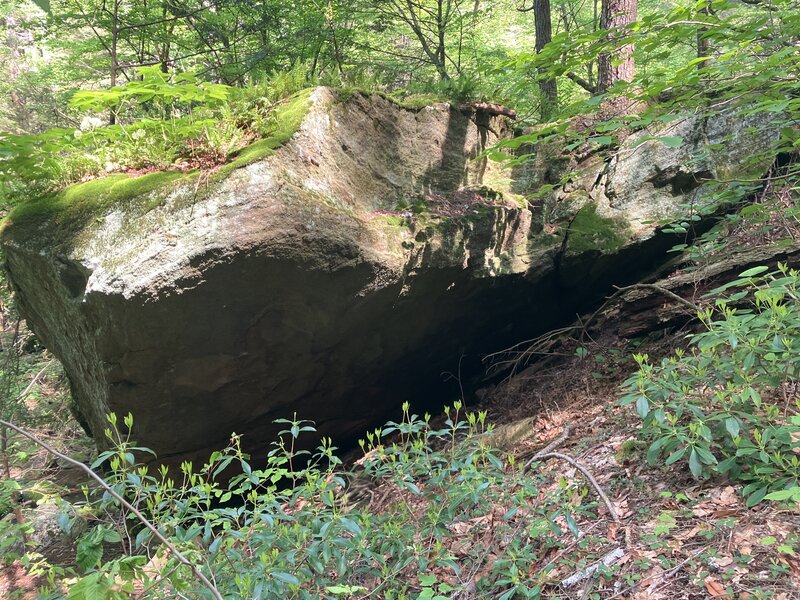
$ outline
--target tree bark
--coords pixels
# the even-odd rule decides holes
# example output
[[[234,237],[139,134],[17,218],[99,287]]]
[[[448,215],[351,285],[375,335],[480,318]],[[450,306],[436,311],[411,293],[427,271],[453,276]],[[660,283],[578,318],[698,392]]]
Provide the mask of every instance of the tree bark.
[[[119,0],[114,0],[111,18],[111,42],[110,57],[111,61],[110,72],[110,87],[115,87],[117,83],[118,63],[119,18],[119,14],[120,4]],[[109,116],[109,124],[113,126],[116,122],[116,112],[112,106]]]
[[[535,0],[533,5],[535,26],[535,48],[538,55],[552,39],[552,28],[550,0]],[[545,69],[539,68],[539,83],[542,99],[541,116],[543,120],[550,120],[557,107],[558,99],[557,84],[555,78],[544,76]]]
[[[635,67],[633,54],[634,46],[630,43],[621,43],[611,52],[601,54],[598,63],[598,79],[597,88],[599,93],[605,92],[618,81],[632,81],[635,73]],[[626,35],[628,27],[637,19],[638,5],[638,0],[603,0],[601,10],[601,28],[607,31],[607,39],[613,43]]]
[[[711,50],[710,40],[706,36],[708,29],[704,27],[698,27],[697,34],[697,58],[709,57]],[[699,10],[699,14],[703,17],[707,17],[710,13],[709,2],[704,7]],[[708,58],[698,63],[698,69],[704,69],[710,66],[710,61]]]

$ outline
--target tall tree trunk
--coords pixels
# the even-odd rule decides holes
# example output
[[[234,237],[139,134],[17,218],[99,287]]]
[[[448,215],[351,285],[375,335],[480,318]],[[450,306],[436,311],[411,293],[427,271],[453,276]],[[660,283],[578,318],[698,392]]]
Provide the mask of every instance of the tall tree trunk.
[[[110,72],[110,83],[111,87],[115,87],[117,83],[118,63],[119,18],[120,0],[113,0],[113,7],[111,17],[111,36],[110,57],[111,61]],[[110,110],[109,121],[110,126],[116,124],[116,114],[113,106]]]
[[[440,76],[443,80],[449,79],[446,67],[447,60],[446,45],[446,26],[444,10],[444,0],[438,0],[437,13],[437,22],[438,44],[437,53],[439,64],[442,66],[439,68]]]
[[[546,45],[552,40],[552,28],[550,0],[534,0],[533,8],[534,8],[535,31],[536,35],[535,43],[535,47],[537,54],[541,52]],[[544,69],[539,68],[539,85],[542,97],[542,101],[541,116],[543,120],[548,120],[553,114],[557,107],[558,99],[557,84],[555,78],[547,78],[543,77]]]
[[[704,27],[698,27],[697,34],[697,58],[709,57],[711,50],[710,40],[706,36],[708,29]],[[710,13],[709,1],[699,11],[699,15],[701,16],[701,20],[707,17]],[[698,69],[702,69],[707,68],[710,64],[710,60],[706,58],[707,59],[698,63]]]
[[[633,44],[623,43],[611,52],[600,55],[598,63],[598,80],[597,89],[599,93],[605,92],[619,80],[632,81],[635,73],[635,67],[633,54],[634,50]],[[638,0],[603,0],[601,10],[601,28],[607,31],[607,39],[613,43],[621,37],[626,35],[628,26],[637,19],[638,5]]]

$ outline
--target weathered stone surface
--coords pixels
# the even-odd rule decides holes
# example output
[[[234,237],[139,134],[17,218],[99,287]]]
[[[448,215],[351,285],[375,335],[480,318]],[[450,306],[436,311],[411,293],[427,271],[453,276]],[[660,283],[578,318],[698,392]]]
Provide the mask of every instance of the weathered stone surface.
[[[554,197],[551,209],[530,208],[511,193],[507,174],[479,153],[507,132],[504,120],[439,104],[417,111],[405,110],[378,96],[340,99],[328,89],[318,88],[302,124],[290,141],[267,157],[220,177],[185,178],[110,206],[77,225],[45,215],[9,221],[3,236],[7,265],[26,317],[44,343],[64,362],[80,415],[94,434],[101,439],[107,411],[135,414],[134,437],[169,462],[203,455],[224,445],[232,431],[243,434],[246,448],[260,453],[276,431],[273,419],[293,416],[315,420],[321,433],[345,441],[389,416],[404,401],[449,400],[461,392],[443,373],[472,373],[482,354],[572,319],[576,311],[604,294],[611,283],[626,283],[663,261],[674,240],[659,236],[645,220],[680,214],[681,205],[696,188],[664,196],[640,177],[642,193],[620,180],[638,170],[629,145],[607,167],[601,161],[581,166],[580,175]],[[670,170],[669,151],[648,158]]]

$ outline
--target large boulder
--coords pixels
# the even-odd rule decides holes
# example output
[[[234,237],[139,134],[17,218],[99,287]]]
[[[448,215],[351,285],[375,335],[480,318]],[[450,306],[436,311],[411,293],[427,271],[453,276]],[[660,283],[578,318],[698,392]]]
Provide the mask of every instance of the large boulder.
[[[590,160],[578,166],[574,179],[541,204],[513,195],[508,173],[481,153],[508,132],[507,121],[486,111],[439,104],[411,111],[377,95],[343,98],[325,87],[295,97],[281,112],[291,130],[244,152],[237,161],[217,173],[162,173],[136,178],[120,175],[75,186],[59,194],[23,205],[8,218],[2,239],[8,269],[26,318],[43,342],[65,364],[78,414],[101,444],[107,413],[134,414],[134,437],[168,463],[200,456],[225,445],[231,432],[242,434],[246,449],[257,451],[276,435],[275,418],[314,419],[320,432],[344,442],[391,415],[405,399],[421,405],[433,398],[444,402],[462,394],[483,354],[564,323],[615,284],[634,280],[667,260],[666,249],[676,241],[656,233],[652,220],[680,214],[718,164],[730,172],[732,151],[703,163],[696,184],[670,186],[669,177],[685,179],[692,152],[648,140],[634,153],[631,141],[608,163]],[[661,179],[628,181],[645,155],[648,168],[660,165]],[[755,138],[742,134],[733,137],[736,148],[746,148]],[[706,136],[711,129],[705,121],[691,126]]]

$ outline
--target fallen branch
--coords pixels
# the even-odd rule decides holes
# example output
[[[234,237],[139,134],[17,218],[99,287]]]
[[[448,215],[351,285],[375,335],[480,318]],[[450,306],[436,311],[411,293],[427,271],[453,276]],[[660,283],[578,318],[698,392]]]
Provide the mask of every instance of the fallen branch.
[[[128,502],[91,469],[83,463],[72,458],[56,450],[30,433],[9,422],[0,419],[0,425],[8,427],[60,459],[82,470],[101,486],[105,491],[119,502],[123,507],[131,512],[160,542],[164,544],[180,563],[188,567],[196,578],[200,580],[212,594],[216,600],[224,600],[222,596],[213,583],[164,536],[140,511]]]
[[[527,469],[543,455],[553,452],[558,447],[566,441],[571,432],[571,428],[570,425],[566,425],[560,435],[543,448],[532,455],[531,459],[523,466],[523,471],[527,470]]]
[[[485,102],[470,102],[461,104],[459,108],[463,110],[472,110],[486,112],[493,116],[497,116],[500,115],[505,116],[513,120],[517,118],[517,114],[514,110],[498,104]]]
[[[638,283],[629,286],[621,287],[615,286],[615,289],[619,292],[635,289],[644,289],[658,292],[674,300],[690,309],[693,313],[697,313],[699,309],[694,303],[660,286],[653,284]]]
[[[581,472],[595,489],[608,510],[614,522],[620,522],[619,515],[605,492],[587,468],[579,463],[574,459],[566,455],[555,452],[549,452],[547,453],[538,453],[526,464],[526,468],[535,462],[541,462],[551,458],[555,458],[567,462]]]
[[[598,571],[601,566],[609,566],[619,561],[625,554],[623,548],[617,548],[607,554],[600,560],[583,570],[578,572],[567,578],[561,581],[561,586],[565,588],[571,587],[590,578]]]
[[[657,589],[657,584],[674,575],[684,566],[691,561],[695,559],[708,548],[704,547],[699,550],[679,563],[669,570],[662,573],[655,578],[647,589],[649,593]],[[608,598],[608,600],[613,600],[622,596],[627,596],[628,594],[641,587],[638,583],[623,590],[617,592]]]

